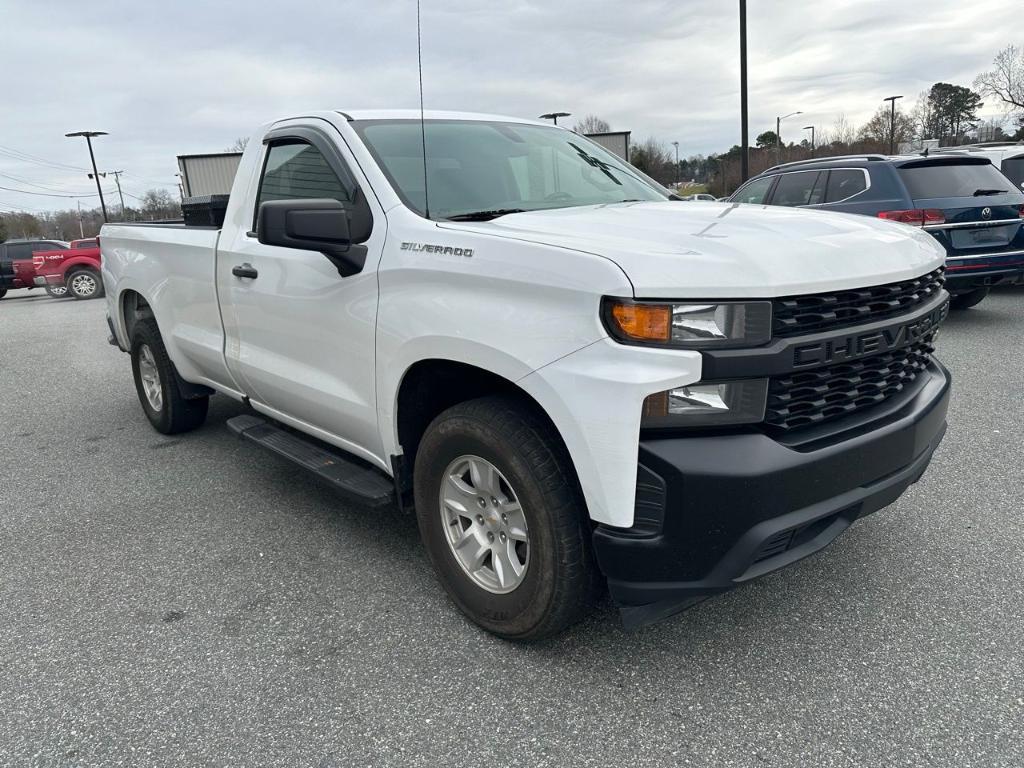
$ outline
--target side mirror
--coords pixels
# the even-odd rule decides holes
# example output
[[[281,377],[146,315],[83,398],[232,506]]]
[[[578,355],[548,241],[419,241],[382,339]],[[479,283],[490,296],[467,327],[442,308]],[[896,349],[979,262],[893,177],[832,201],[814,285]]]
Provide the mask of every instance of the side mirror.
[[[367,253],[366,247],[357,243],[352,231],[353,215],[347,206],[334,199],[301,199],[266,201],[260,205],[257,220],[257,236],[261,244],[322,252],[336,267],[340,275],[346,277],[360,272],[364,266]]]

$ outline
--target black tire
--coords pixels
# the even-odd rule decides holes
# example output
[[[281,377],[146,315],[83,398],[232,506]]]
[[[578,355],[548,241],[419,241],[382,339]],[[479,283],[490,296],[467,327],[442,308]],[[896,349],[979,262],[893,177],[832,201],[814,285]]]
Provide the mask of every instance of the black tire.
[[[104,296],[103,284],[99,274],[95,269],[82,268],[71,271],[66,278],[66,284],[70,295],[77,300],[99,299]]]
[[[969,292],[956,295],[951,298],[950,307],[956,310],[963,310],[968,309],[977,305],[989,295],[990,288],[986,287],[982,287]]]
[[[183,399],[178,384],[178,376],[167,353],[155,321],[151,319],[143,319],[136,322],[132,331],[131,348],[132,370],[138,396],[143,409],[149,421],[156,430],[164,434],[175,434],[194,430],[203,424],[207,416],[209,401],[209,396],[192,399]],[[162,399],[161,406],[158,410],[151,404],[144,388],[140,368],[140,360],[144,346],[150,350],[158,377]]]
[[[50,285],[48,284],[45,289],[47,294],[54,298],[68,298],[70,294],[65,285]]]
[[[5,289],[0,289],[0,299],[2,299],[6,296],[7,290]]]
[[[491,396],[458,404],[440,414],[427,428],[415,456],[414,481],[415,503],[421,536],[432,563],[447,593],[468,618],[491,633],[510,640],[537,640],[557,633],[589,614],[604,585],[592,552],[590,524],[574,472],[564,450],[549,424],[523,403],[511,397]],[[498,469],[514,490],[527,519],[529,558],[521,583],[510,592],[498,595],[477,584],[462,567],[450,547],[442,518],[440,494],[445,472],[453,461],[465,455],[481,457]]]

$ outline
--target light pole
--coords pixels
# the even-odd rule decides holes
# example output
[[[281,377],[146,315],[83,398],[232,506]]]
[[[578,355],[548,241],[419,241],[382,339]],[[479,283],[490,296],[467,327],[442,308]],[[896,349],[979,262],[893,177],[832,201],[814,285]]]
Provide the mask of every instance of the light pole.
[[[674,176],[677,189],[680,182],[679,175],[679,143],[680,142],[676,141],[671,142],[675,149],[675,172]]]
[[[781,164],[781,147],[782,143],[781,136],[781,121],[790,117],[802,114],[802,111],[797,111],[777,118],[776,143],[777,164]]]
[[[811,130],[811,156],[813,159],[815,151],[815,126],[805,126],[803,130]]]
[[[68,137],[85,137],[87,141],[94,176],[100,200],[103,218],[105,223],[108,221],[107,211],[100,183],[100,178],[97,169],[90,138],[107,135],[107,132],[97,131],[81,131],[64,134]]]
[[[895,122],[896,112],[895,101],[904,97],[900,95],[885,98],[883,101],[887,101],[891,103],[890,139],[890,155],[895,154]]]
[[[740,52],[740,80],[741,102],[741,175],[740,184],[744,183],[749,175],[749,150],[748,117],[747,59],[747,36],[746,13],[746,0],[739,0]]]
[[[565,112],[552,112],[550,113],[546,113],[539,116],[539,119],[548,119],[553,120],[554,124],[558,126],[558,117],[567,117],[571,115],[571,113]]]

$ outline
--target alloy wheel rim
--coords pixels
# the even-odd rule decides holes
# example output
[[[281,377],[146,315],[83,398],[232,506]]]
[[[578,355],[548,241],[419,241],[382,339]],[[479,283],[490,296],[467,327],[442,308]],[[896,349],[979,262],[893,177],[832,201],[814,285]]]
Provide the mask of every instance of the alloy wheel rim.
[[[139,373],[144,393],[149,404],[153,410],[158,412],[162,410],[163,399],[161,383],[154,356],[149,346],[143,343],[139,350]]]
[[[72,281],[72,289],[77,294],[83,296],[89,296],[95,293],[97,285],[95,278],[87,274],[81,274],[74,277]]]
[[[464,454],[451,462],[445,471],[440,490],[440,512],[446,540],[455,559],[475,584],[494,594],[510,593],[523,583],[529,566],[530,546],[526,517],[514,489],[494,464],[478,456]]]

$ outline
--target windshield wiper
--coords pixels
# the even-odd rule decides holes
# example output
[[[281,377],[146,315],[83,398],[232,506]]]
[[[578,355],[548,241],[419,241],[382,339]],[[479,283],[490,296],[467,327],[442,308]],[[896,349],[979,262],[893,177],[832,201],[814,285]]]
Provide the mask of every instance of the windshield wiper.
[[[526,212],[525,209],[509,208],[511,209],[502,209],[486,210],[463,213],[445,217],[451,221],[488,221],[504,215]]]
[[[1002,189],[977,189],[973,194],[973,196],[987,196],[1001,194],[1008,192],[1008,190]]]

